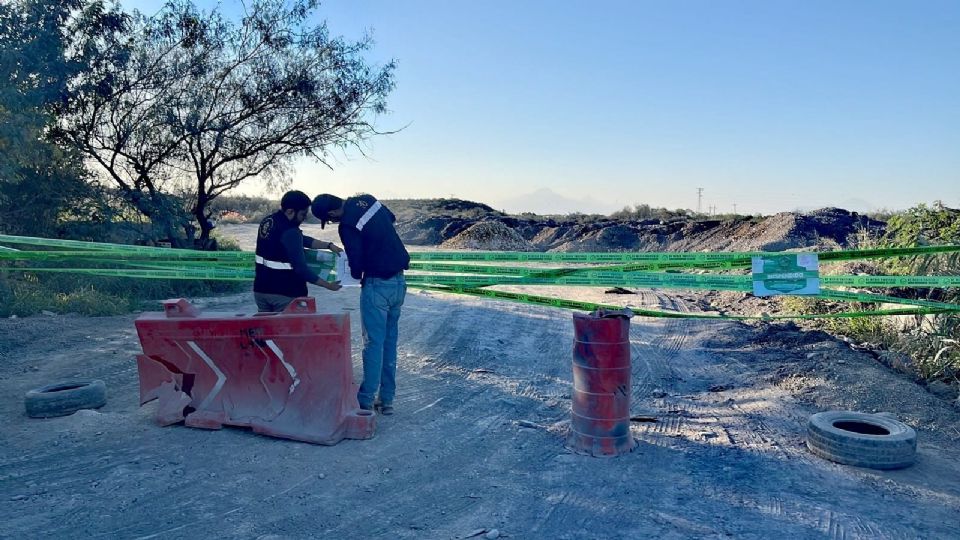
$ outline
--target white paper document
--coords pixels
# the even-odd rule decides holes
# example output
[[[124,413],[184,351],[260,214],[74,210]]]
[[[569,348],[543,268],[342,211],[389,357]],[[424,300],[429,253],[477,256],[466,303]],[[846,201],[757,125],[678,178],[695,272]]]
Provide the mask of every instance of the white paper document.
[[[360,286],[360,281],[353,278],[352,276],[348,259],[345,253],[340,253],[337,257],[335,269],[336,278],[343,287],[353,287]]]

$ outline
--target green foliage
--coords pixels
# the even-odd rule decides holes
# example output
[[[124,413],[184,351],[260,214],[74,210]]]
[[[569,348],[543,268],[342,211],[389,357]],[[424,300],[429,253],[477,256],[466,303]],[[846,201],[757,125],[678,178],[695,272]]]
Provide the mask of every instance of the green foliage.
[[[242,250],[238,241],[232,237],[224,236],[214,231],[212,238],[216,241],[217,251],[242,251]]]
[[[816,297],[793,295],[780,296],[781,307],[785,313],[803,315],[829,312],[829,303]]]
[[[105,316],[121,314],[140,309],[159,309],[159,300],[177,297],[201,297],[242,291],[249,287],[248,283],[189,280],[142,280],[54,273],[4,272],[0,274],[0,317],[36,315],[44,311],[59,313],[76,313],[89,316]]]
[[[215,199],[210,205],[210,209],[213,215],[219,218],[218,221],[228,223],[256,223],[279,208],[279,200],[270,199],[262,197],[236,196],[223,195]]]
[[[0,270],[0,316],[4,316],[4,310],[13,303],[13,294],[8,277],[4,271]],[[5,315],[8,316],[9,312]]]
[[[858,343],[869,343],[886,347],[896,343],[896,336],[891,333],[881,317],[859,317],[857,318],[838,318],[825,320],[825,329],[833,333],[846,336]],[[877,306],[863,306],[855,309],[873,309]]]
[[[914,328],[903,334],[896,350],[909,355],[913,360],[914,368],[919,376],[927,380],[937,379],[952,382],[960,382],[960,332],[960,317],[927,317],[920,320]]]
[[[293,160],[306,155],[324,163],[331,148],[356,147],[377,133],[371,119],[386,111],[386,97],[393,88],[394,62],[381,67],[370,66],[363,57],[373,44],[369,38],[354,43],[331,35],[325,24],[312,22],[318,3],[313,0],[252,0],[245,3],[242,16],[233,16],[218,5],[205,12],[188,0],[170,0],[154,17],[133,17],[128,39],[116,44],[121,54],[104,55],[105,61],[95,65],[66,107],[56,135],[87,155],[103,175],[138,210],[168,229],[171,239],[175,228],[183,228],[188,239],[198,230],[201,245],[208,239],[215,215],[210,206],[219,196],[254,178],[278,187],[288,183]],[[165,198],[175,195],[188,200],[187,210]]]
[[[646,204],[636,204],[632,207],[626,206],[621,210],[610,214],[610,218],[620,220],[635,221],[655,219],[666,220],[691,217],[692,213],[684,209],[670,210],[666,208],[656,208]]]
[[[848,337],[855,342],[866,342],[883,349],[911,357],[909,368],[916,377],[926,380],[960,381],[960,318],[955,315],[933,315],[916,317],[823,319],[815,324],[830,332]],[[909,247],[923,245],[960,244],[960,210],[948,208],[939,201],[930,206],[923,204],[889,216],[885,233],[879,237],[865,230],[858,231],[851,240],[851,247],[862,249],[881,247]],[[957,275],[960,271],[960,255],[950,254],[924,257],[907,257],[880,260],[874,263],[857,263],[858,271],[873,274],[926,275]],[[846,304],[839,306],[815,299],[788,296],[781,299],[785,311],[799,313],[823,313],[842,308],[852,310],[870,309],[878,306],[863,304]],[[888,293],[906,298],[929,299],[960,304],[960,293],[955,289],[896,289]]]
[[[855,341],[889,345],[895,341],[887,329],[882,318],[874,317],[858,317],[854,318],[826,318],[818,320],[814,324],[831,333],[846,336]],[[785,313],[803,315],[837,313],[843,311],[859,311],[877,309],[876,304],[856,303],[839,305],[816,297],[787,295],[780,298],[781,306]]]
[[[122,25],[123,17],[114,9],[108,9],[98,0],[21,0],[16,2],[0,3],[0,222],[7,233],[42,235],[54,235],[63,216],[88,214],[100,206],[99,193],[88,184],[81,157],[70,147],[58,144],[48,137],[67,98],[68,90],[88,68],[92,59],[114,29]]]
[[[946,207],[940,200],[929,206],[922,204],[890,217],[887,224],[887,230],[883,240],[886,245],[896,247],[909,247],[922,245],[953,244],[960,242],[960,210]]]

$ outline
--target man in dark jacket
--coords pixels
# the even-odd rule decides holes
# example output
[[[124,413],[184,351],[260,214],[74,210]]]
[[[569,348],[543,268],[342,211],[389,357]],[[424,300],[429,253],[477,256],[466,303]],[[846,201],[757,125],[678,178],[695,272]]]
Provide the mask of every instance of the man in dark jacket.
[[[259,312],[279,312],[286,308],[294,298],[307,296],[307,282],[335,291],[340,289],[340,282],[329,282],[322,279],[307,266],[303,248],[328,249],[336,253],[343,251],[331,242],[323,242],[303,235],[299,227],[304,220],[310,205],[310,198],[302,191],[289,191],[282,197],[280,210],[265,218],[260,225],[257,239],[254,289],[254,295]]]
[[[353,278],[361,280],[361,317],[364,340],[363,357],[364,378],[357,396],[361,408],[371,410],[376,406],[384,416],[392,414],[396,385],[396,368],[399,319],[406,292],[403,271],[409,268],[410,257],[394,227],[396,218],[390,210],[371,195],[360,195],[343,200],[333,195],[321,194],[313,200],[312,211],[324,227],[328,221],[339,222],[339,234],[345,249]]]

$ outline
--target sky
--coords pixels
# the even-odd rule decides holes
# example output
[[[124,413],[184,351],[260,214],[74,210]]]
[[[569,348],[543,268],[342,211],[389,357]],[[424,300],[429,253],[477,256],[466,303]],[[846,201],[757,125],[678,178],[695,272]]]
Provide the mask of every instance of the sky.
[[[366,57],[375,65],[397,60],[396,88],[387,100],[390,112],[373,120],[380,131],[401,131],[369,140],[365,154],[334,152],[331,168],[305,160],[298,162],[291,185],[312,195],[322,192],[349,195],[363,191],[381,198],[456,197],[478,201],[512,212],[608,212],[637,203],[716,212],[765,213],[839,205],[855,210],[898,209],[936,200],[960,207],[960,1],[806,0],[545,1],[541,0],[332,0],[322,3],[316,18],[326,20],[332,33],[354,40],[371,31],[376,44]],[[162,1],[122,0],[123,7],[154,13]],[[238,3],[221,1],[225,13],[239,12]],[[249,185],[245,193],[276,196]],[[214,1],[194,0],[199,7],[214,6]]]

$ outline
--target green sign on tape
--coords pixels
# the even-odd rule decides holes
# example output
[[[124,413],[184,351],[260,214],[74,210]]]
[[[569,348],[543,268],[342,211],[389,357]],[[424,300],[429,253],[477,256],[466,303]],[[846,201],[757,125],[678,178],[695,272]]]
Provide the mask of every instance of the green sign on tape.
[[[793,295],[816,295],[820,293],[819,265],[817,253],[803,253],[799,254],[769,255],[752,257],[753,290],[754,296]]]

